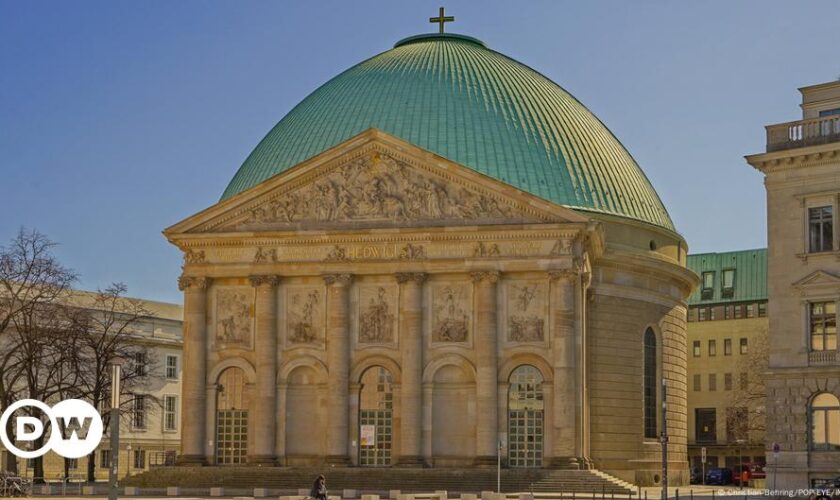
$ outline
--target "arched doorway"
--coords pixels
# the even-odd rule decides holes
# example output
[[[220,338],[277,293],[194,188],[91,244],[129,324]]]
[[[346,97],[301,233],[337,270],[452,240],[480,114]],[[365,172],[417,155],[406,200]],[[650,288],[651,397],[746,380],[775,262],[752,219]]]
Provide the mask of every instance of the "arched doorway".
[[[221,465],[237,465],[246,463],[248,450],[248,411],[250,399],[246,386],[245,373],[241,368],[231,367],[224,370],[219,376],[217,384],[216,413],[216,464]]]
[[[295,368],[289,373],[284,412],[279,418],[285,418],[285,446],[286,458],[290,465],[310,465],[316,463],[319,457],[324,455],[325,434],[323,425],[321,391],[320,387],[325,383],[313,366],[302,365]]]
[[[542,467],[543,463],[544,429],[544,403],[542,387],[543,379],[541,372],[535,367],[530,365],[521,365],[512,372],[509,379],[508,406],[508,462],[511,467],[524,468]]]
[[[368,369],[363,373],[360,381],[361,385],[359,403],[359,465],[371,467],[384,466],[390,466],[392,458],[393,432],[393,378],[391,372],[382,366],[375,366]]]
[[[462,366],[451,364],[440,367],[434,374],[433,380],[432,411],[432,455],[435,467],[458,466],[470,465],[475,457],[476,426],[475,421],[476,393],[474,376]]]

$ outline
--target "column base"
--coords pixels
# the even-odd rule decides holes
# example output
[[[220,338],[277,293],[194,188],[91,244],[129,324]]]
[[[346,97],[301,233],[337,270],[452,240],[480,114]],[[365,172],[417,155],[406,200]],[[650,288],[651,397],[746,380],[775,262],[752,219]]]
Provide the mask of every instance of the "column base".
[[[350,458],[345,455],[332,455],[325,458],[325,463],[331,465],[350,466]]]
[[[549,459],[548,466],[549,468],[556,469],[577,470],[587,468],[584,466],[582,467],[579,457],[554,457]]]
[[[498,462],[498,457],[494,456],[476,456],[473,461],[473,465],[477,467],[482,468],[496,467]]]
[[[180,466],[204,466],[209,464],[205,456],[201,455],[182,455],[177,458],[176,464]]]
[[[417,468],[421,468],[426,466],[425,459],[421,456],[402,456],[398,458],[396,465],[400,467]]]
[[[257,455],[248,457],[248,464],[251,465],[259,466],[263,465],[268,466],[273,466],[277,465],[277,458],[273,455]]]

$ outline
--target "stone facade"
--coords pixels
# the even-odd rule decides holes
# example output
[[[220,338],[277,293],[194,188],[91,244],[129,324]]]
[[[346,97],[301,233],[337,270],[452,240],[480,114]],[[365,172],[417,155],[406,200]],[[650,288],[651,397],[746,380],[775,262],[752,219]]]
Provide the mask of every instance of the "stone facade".
[[[840,275],[838,263],[840,244],[837,217],[840,206],[840,119],[836,113],[840,111],[840,81],[800,89],[803,94],[803,120],[767,127],[767,152],[746,157],[749,163],[763,173],[767,194],[768,234],[768,315],[773,319],[769,328],[770,368],[767,381],[767,434],[768,484],[776,484],[778,488],[801,488],[835,476],[840,463],[840,443],[815,443],[811,404],[814,398],[823,392],[840,398],[837,382],[840,375],[836,342],[836,312],[833,324],[834,345],[817,346],[812,343],[810,304],[836,304],[840,295]],[[817,248],[810,242],[811,208],[827,207],[831,232]],[[827,423],[832,430],[840,426],[840,418],[834,412]],[[777,458],[771,451],[775,442],[781,450]]]
[[[642,371],[643,334],[649,327],[656,332],[660,376],[667,380],[672,464],[677,484],[686,481],[685,421],[685,301],[697,279],[685,266],[685,242],[673,232],[618,217],[584,214],[539,199],[376,130],[370,130],[164,231],[166,237],[184,252],[185,344],[183,463],[243,463],[432,466],[493,466],[499,449],[510,466],[584,468],[597,467],[632,481],[651,483],[657,480],[659,442],[643,438]],[[245,418],[248,436],[233,436],[223,425],[229,418]],[[245,393],[238,407],[219,403],[229,390]],[[524,438],[518,421],[536,422],[537,433]],[[242,374],[240,382],[220,383],[229,372]]]

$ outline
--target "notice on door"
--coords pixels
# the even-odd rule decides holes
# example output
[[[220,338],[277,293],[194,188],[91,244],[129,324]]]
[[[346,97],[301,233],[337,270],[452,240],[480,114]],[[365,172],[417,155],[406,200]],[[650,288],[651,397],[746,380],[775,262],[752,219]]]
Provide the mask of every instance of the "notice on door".
[[[376,425],[361,425],[360,432],[360,445],[364,447],[376,446]]]

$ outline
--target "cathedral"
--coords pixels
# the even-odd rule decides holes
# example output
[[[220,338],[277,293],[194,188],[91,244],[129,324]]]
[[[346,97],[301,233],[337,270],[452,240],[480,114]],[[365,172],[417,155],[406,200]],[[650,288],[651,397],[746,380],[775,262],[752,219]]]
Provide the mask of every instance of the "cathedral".
[[[290,466],[319,464],[366,467],[494,467],[499,454],[505,468],[597,469],[637,484],[660,483],[662,434],[667,429],[671,484],[688,483],[686,400],[686,301],[696,284],[696,276],[685,268],[687,247],[646,175],[616,137],[578,100],[540,73],[469,36],[439,32],[411,37],[339,74],[311,93],[270,130],[235,174],[218,202],[163,231],[167,239],[183,252],[184,334],[181,464]]]

